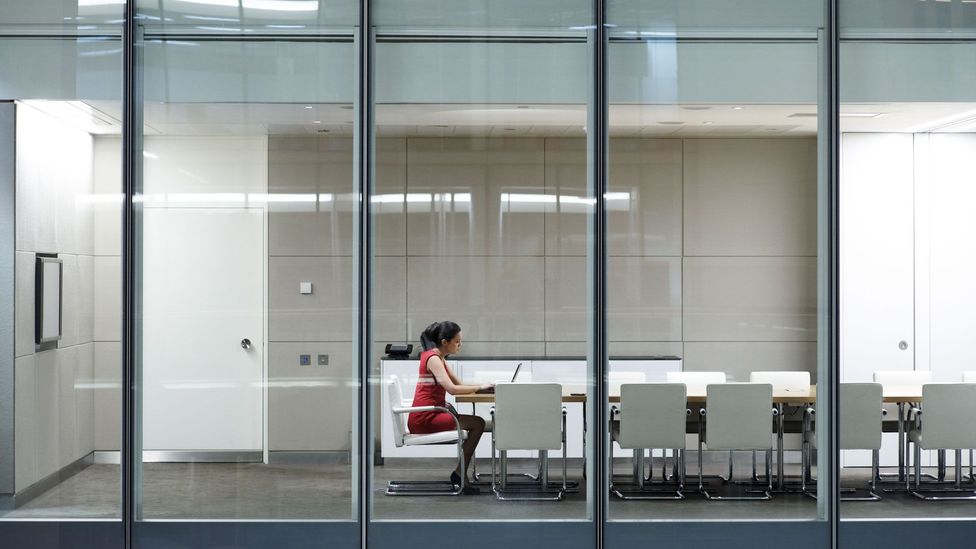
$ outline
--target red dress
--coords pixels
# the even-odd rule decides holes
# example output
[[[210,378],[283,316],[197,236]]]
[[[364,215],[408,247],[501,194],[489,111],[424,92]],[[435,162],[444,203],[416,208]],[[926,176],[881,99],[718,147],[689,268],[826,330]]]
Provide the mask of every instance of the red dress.
[[[420,358],[419,377],[412,406],[446,406],[445,390],[436,380],[426,367],[428,359],[437,355],[437,349],[432,349],[421,353]],[[426,411],[424,412],[411,412],[408,417],[408,430],[414,434],[426,434],[457,429],[452,414],[440,411]]]

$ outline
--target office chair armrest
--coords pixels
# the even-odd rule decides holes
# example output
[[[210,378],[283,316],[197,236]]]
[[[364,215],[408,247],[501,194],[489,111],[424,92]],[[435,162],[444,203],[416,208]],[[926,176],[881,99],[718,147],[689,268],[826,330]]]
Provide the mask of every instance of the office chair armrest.
[[[805,413],[809,415],[814,415],[817,413],[816,412],[815,408],[811,407],[807,407],[805,410]]]
[[[779,411],[776,407],[774,407],[770,409],[773,417],[774,417],[778,416],[780,412]]]
[[[450,413],[454,415],[449,408],[438,406],[412,406],[410,407],[393,407],[392,410],[395,414],[400,414],[416,412],[439,411]]]

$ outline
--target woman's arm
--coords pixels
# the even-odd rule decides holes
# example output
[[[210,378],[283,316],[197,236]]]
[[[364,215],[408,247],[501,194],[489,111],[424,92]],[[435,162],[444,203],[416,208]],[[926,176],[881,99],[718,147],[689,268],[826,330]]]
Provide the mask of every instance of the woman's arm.
[[[438,356],[431,356],[427,362],[427,369],[434,377],[437,382],[449,393],[453,395],[462,394],[470,394],[475,392],[480,389],[490,387],[490,384],[482,385],[469,385],[461,384],[457,378],[452,376],[445,364]]]
[[[461,385],[462,383],[460,379],[456,375],[450,365],[445,362],[443,362],[446,371],[452,382],[457,385]]]

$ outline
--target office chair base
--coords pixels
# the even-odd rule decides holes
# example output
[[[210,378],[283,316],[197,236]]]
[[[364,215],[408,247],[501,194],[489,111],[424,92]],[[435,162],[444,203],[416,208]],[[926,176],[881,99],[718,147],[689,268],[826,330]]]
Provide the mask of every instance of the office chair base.
[[[684,486],[671,484],[672,488],[671,490],[660,488],[659,487],[668,485],[664,483],[655,483],[651,486],[638,487],[631,484],[615,485],[611,485],[610,489],[611,493],[620,499],[625,500],[669,500],[674,501],[687,499],[683,492]]]
[[[882,500],[881,496],[875,493],[873,488],[841,488],[840,492],[842,493],[855,494],[859,492],[865,492],[868,494],[864,496],[850,496],[846,497],[842,495],[839,501],[862,502],[874,502]],[[803,491],[803,494],[815,500],[817,499],[817,490],[809,488]]]
[[[914,497],[927,501],[942,501],[965,500],[976,500],[976,491],[969,489],[921,489],[917,486],[908,491]],[[968,494],[966,495],[957,495],[953,496],[939,495],[926,495],[926,493],[933,494]]]
[[[717,501],[763,501],[772,499],[771,490],[747,490],[746,493],[751,493],[762,494],[757,496],[718,496],[712,495],[706,490],[700,490],[699,492],[706,500]]]
[[[387,486],[386,495],[391,496],[456,496],[462,493],[463,488],[448,481],[389,481]]]
[[[530,489],[523,489],[522,486],[513,487],[510,485],[503,489],[497,485],[492,489],[497,500],[504,501],[559,501],[563,499],[566,490],[561,488],[542,488],[535,486]]]

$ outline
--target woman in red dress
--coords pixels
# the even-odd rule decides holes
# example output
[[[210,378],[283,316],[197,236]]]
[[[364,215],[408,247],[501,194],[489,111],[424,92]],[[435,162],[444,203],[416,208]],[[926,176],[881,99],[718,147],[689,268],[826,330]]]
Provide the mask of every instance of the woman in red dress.
[[[419,377],[412,406],[438,406],[453,409],[446,401],[445,394],[468,394],[491,388],[493,384],[477,385],[462,384],[445,360],[447,356],[458,353],[463,342],[460,326],[452,321],[434,322],[421,333],[421,342],[424,349],[420,356]],[[462,473],[467,478],[467,469],[470,465],[475,450],[485,429],[485,420],[479,416],[458,414],[454,411],[462,429],[469,432],[463,444],[465,470],[461,471],[460,462],[450,478],[453,484],[460,485]],[[457,429],[452,413],[438,411],[409,413],[408,428],[411,433],[426,434]],[[466,479],[464,493],[477,494],[479,490]]]

